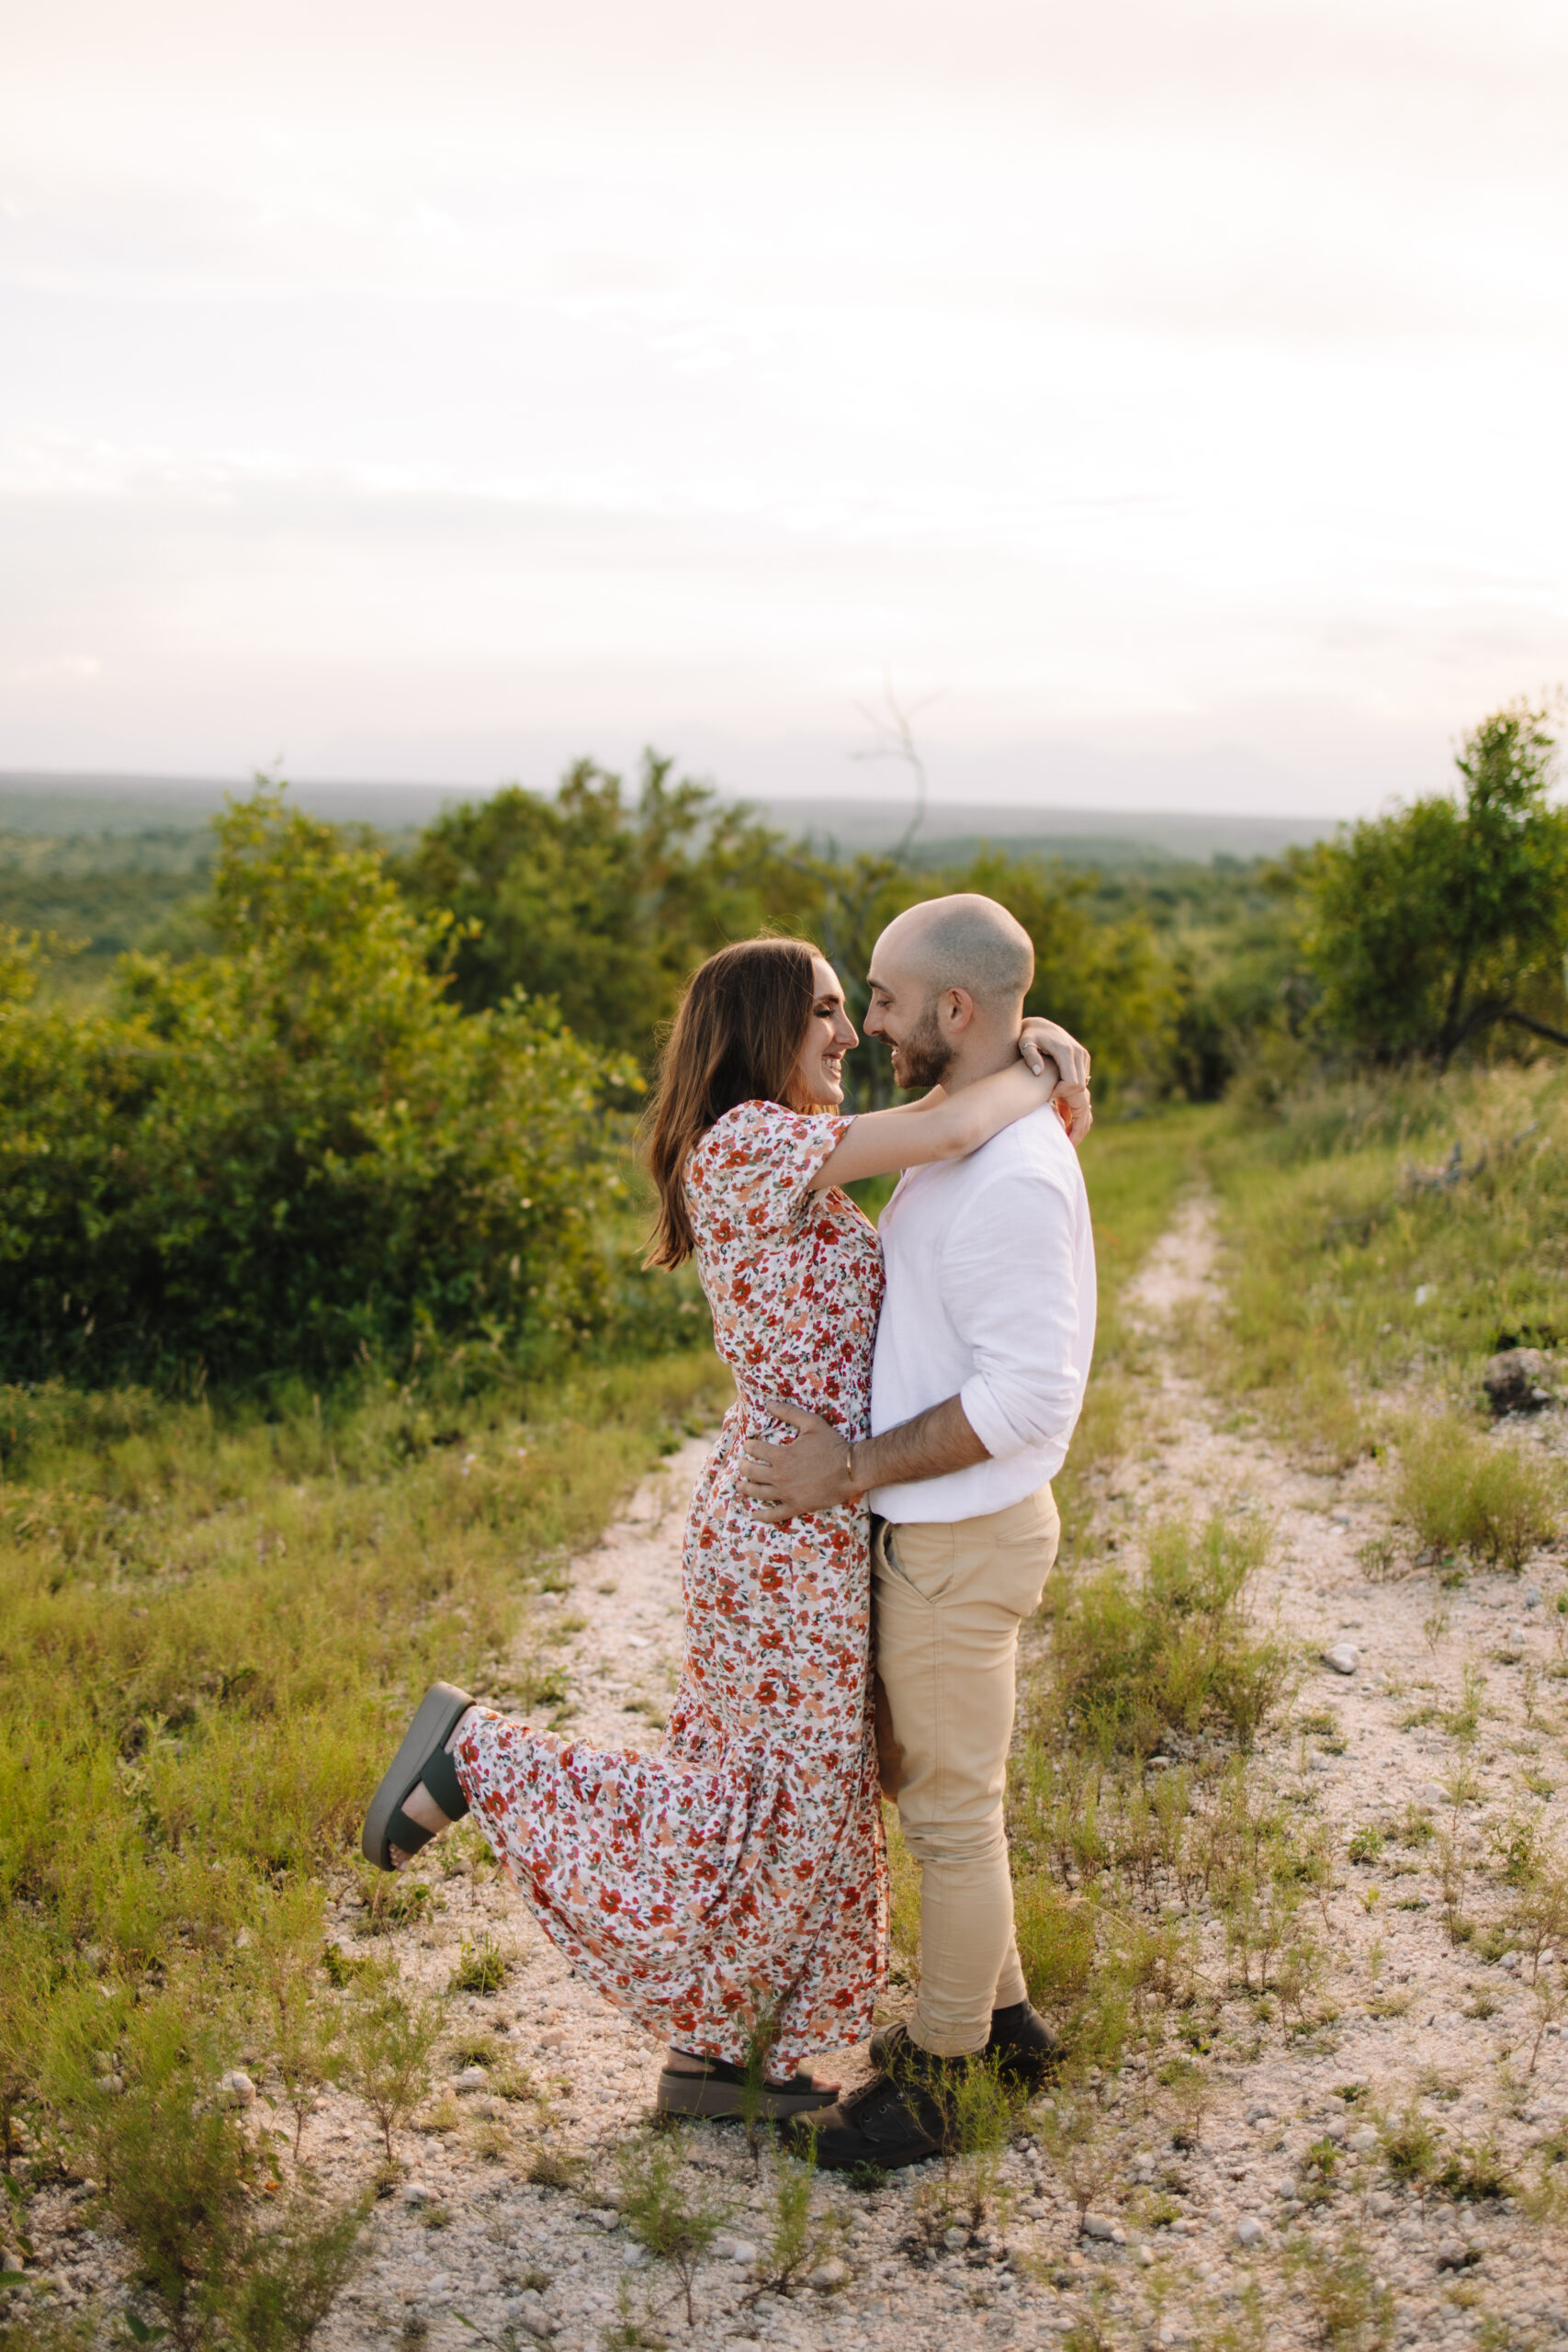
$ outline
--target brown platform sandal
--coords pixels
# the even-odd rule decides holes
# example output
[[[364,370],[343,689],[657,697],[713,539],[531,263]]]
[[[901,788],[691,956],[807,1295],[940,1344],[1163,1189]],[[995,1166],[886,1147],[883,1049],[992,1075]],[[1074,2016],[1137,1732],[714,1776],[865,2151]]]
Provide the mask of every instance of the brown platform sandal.
[[[684,2072],[665,2066],[660,2073],[657,2100],[658,2112],[716,2120],[742,2118],[745,2112],[746,2075],[743,2068],[713,2058],[703,2058],[700,2072]],[[838,2094],[835,2086],[818,2086],[809,2075],[797,2074],[783,2084],[762,2083],[757,2095],[756,2120],[782,2120],[830,2106]]]

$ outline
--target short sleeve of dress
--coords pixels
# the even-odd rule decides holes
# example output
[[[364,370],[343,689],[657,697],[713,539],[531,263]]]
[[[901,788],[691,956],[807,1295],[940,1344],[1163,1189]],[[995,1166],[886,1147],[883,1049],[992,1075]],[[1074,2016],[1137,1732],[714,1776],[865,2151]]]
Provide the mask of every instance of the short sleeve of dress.
[[[772,1102],[758,1100],[739,1105],[717,1120],[692,1152],[683,1179],[694,1222],[700,1229],[716,1216],[759,1238],[786,1233],[806,1204],[811,1182],[852,1124],[851,1115],[796,1113]]]

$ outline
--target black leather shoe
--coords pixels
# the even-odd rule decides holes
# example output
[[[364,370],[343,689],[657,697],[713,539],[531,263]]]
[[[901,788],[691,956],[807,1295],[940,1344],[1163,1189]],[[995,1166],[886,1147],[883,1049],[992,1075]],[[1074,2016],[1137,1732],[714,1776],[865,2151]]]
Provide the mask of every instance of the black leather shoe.
[[[991,2030],[985,2055],[996,2062],[1002,2077],[1021,2086],[1035,2087],[1043,2083],[1059,2065],[1062,2056],[1062,2045],[1027,1999],[992,2013]]]
[[[1061,2045],[1027,2000],[992,2013],[990,2036],[981,2056],[996,2063],[999,2075],[1010,2083],[1033,2087],[1043,2082],[1060,2060]],[[900,2020],[880,2029],[871,2039],[870,2054],[873,2065],[880,2071],[898,2066],[901,2052],[914,2050],[906,2022]]]
[[[941,2070],[964,2064],[964,2061],[934,2060],[910,2043],[903,2050],[898,2080],[881,2071],[829,2109],[796,2118],[786,2129],[790,2137],[804,2144],[808,2134],[818,2166],[840,2171],[861,2164],[891,2171],[946,2152],[953,2143],[945,2104],[932,2093]],[[919,2073],[909,2063],[911,2056],[921,2062]]]

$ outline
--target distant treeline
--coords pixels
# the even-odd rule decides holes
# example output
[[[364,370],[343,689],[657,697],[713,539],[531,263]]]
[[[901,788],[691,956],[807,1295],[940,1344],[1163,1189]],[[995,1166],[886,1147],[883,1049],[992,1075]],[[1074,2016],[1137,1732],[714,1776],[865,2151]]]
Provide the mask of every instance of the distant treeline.
[[[1213,1093],[1230,1073],[1223,1041],[1236,1021],[1264,1012],[1278,980],[1269,955],[1280,924],[1263,861],[1218,856],[1206,864],[1141,853],[1100,872],[1086,863],[930,843],[908,856],[866,853],[845,856],[762,821],[649,754],[633,785],[585,761],[549,797],[513,787],[389,838],[350,825],[344,838],[382,849],[390,876],[422,912],[456,911],[469,928],[455,962],[460,1000],[469,1009],[498,1001],[514,987],[553,999],[578,1035],[636,1054],[645,1069],[685,971],[714,945],[767,924],[818,937],[842,968],[853,1004],[863,1004],[865,966],[878,929],[911,899],[949,888],[985,888],[1012,903],[1035,937],[1041,969],[1034,1006],[1095,1031],[1101,1091]],[[101,992],[118,957],[135,948],[186,958],[213,944],[203,912],[218,844],[212,828],[46,837],[0,830],[0,924],[53,942],[40,992],[80,1001]],[[886,1066],[868,1052],[853,1073],[863,1101],[886,1099]],[[1206,979],[1224,972],[1224,1003],[1206,1001]]]

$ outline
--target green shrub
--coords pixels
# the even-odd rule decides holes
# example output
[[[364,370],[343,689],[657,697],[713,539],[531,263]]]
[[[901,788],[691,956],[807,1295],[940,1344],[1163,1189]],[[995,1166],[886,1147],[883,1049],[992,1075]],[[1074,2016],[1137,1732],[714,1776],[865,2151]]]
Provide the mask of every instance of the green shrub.
[[[1425,2184],[1434,2177],[1438,2163],[1438,2144],[1432,2126],[1413,2100],[1398,2121],[1383,2128],[1381,2151],[1388,2168],[1396,2178]]]
[[[388,2165],[394,2161],[394,2134],[406,2124],[431,2087],[434,2055],[446,2023],[439,2008],[402,1984],[395,1960],[367,1969],[353,1986],[346,2031],[355,2086],[381,2130]]]
[[[624,1193],[604,1123],[605,1087],[636,1075],[568,1035],[552,1012],[517,996],[465,1017],[430,965],[444,922],[414,916],[372,851],[298,813],[268,787],[222,818],[211,912],[219,952],[188,959],[125,958],[110,1009],[79,1014],[33,1007],[34,963],[12,936],[0,956],[0,1373],[27,1381],[62,1373],[85,1385],[195,1373],[222,1385],[295,1367],[314,1379],[378,1355],[406,1361],[418,1342],[461,1337],[499,1347],[581,1329],[604,1314],[609,1271],[598,1228]]]
[[[1432,2174],[1432,2185],[1458,2201],[1482,2202],[1501,2199],[1514,2193],[1517,2183],[1490,2134],[1478,2143],[1461,2143]]]
[[[1517,1571],[1535,1550],[1553,1537],[1561,1523],[1562,1485],[1556,1465],[1526,1445],[1506,1439],[1488,1439],[1457,1415],[1444,1415],[1419,1421],[1406,1432],[1401,1457],[1396,1505],[1418,1548],[1445,1555],[1462,1550],[1489,1564]]]
[[[459,1960],[449,1979],[449,1990],[485,1996],[492,1996],[501,1989],[511,1971],[512,1962],[492,1934],[487,1932],[477,1940],[466,1936],[462,1940]]]
[[[981,2057],[971,2060],[957,2075],[945,2093],[952,2145],[947,2163],[950,2195],[955,2194],[971,2228],[978,2230],[996,2203],[1000,2188],[1002,2163],[1013,2131],[1029,2102],[1028,2087],[1008,2082],[994,2063]]]
[[[67,1984],[56,1995],[43,2080],[62,2119],[69,2143],[92,2162],[107,2206],[125,2233],[144,2280],[160,2295],[175,2345],[197,2348],[237,2344],[248,2352],[281,2352],[310,2342],[354,2262],[364,2211],[357,2205],[333,2205],[300,2188],[274,2203],[262,2204],[255,2191],[273,2183],[261,2148],[220,2095],[220,2075],[233,2060],[233,2022],[224,2007],[222,1979],[209,1965],[191,1962],[172,1970],[164,1990],[120,1992],[106,2005],[96,1984]]]
[[[807,2138],[797,2154],[784,2149],[775,2154],[768,2237],[756,2267],[754,2294],[789,2295],[807,2274],[833,2253],[841,2226],[836,2216],[822,2220],[813,2213],[812,2199],[817,2181],[815,2144]]]
[[[200,2341],[202,2305],[211,2301],[242,2248],[249,2188],[257,2177],[257,2156],[235,2116],[214,2100],[217,2080],[231,2055],[199,1977],[188,1977],[178,1988],[122,2007],[113,2078],[93,2066],[91,1994],[58,2011],[50,2086],[79,2144],[88,2144],[107,2205],[128,2235],[145,2276],[169,2311],[177,2341]]]
[[[687,974],[705,955],[770,922],[795,930],[807,922],[813,888],[803,862],[784,854],[785,842],[741,808],[721,806],[713,789],[672,775],[672,763],[649,752],[634,802],[618,776],[580,760],[550,796],[513,786],[449,809],[431,823],[396,871],[412,901],[434,917],[450,910],[459,921],[449,952],[458,997],[469,1012],[504,1003],[516,989],[556,1001],[576,1035],[650,1058],[658,1029],[670,1020]]]
[[[284,2098],[294,2117],[293,2154],[299,2157],[305,2124],[321,2090],[340,2078],[344,2067],[340,2007],[321,1984],[320,1963],[323,1947],[324,1890],[316,1884],[287,1882],[271,1899],[254,1902],[250,1930],[250,1960],[244,1973],[256,1996],[258,2015],[266,2017]]]
[[[367,2207],[363,2200],[334,2207],[305,2188],[297,2188],[281,2200],[266,2229],[252,2231],[245,2247],[246,2258],[216,2303],[214,2336],[219,2344],[236,2341],[249,2352],[299,2352],[312,2342],[357,2262]]]
[[[625,2145],[620,2154],[620,2210],[629,2235],[656,2259],[670,2263],[682,2290],[688,2325],[694,2325],[694,2285],[695,2274],[726,2217],[727,2207],[688,2169],[686,2131],[643,2133]]]
[[[1094,1917],[1089,1904],[1065,1894],[1042,1874],[1030,1873],[1015,1886],[1015,1933],[1030,2000],[1042,2012],[1054,2018],[1080,2001],[1088,1986],[1095,1959]]]
[[[1158,1523],[1148,1532],[1143,1577],[1136,1583],[1115,1563],[1075,1582],[1055,1578],[1043,1604],[1054,1623],[1050,1656],[1034,1688],[1032,1731],[1053,1747],[1064,1744],[1106,1758],[1116,1752],[1148,1755],[1169,1729],[1190,1735],[1205,1724],[1220,1724],[1241,1747],[1249,1747],[1260,1724],[1286,1690],[1291,1660],[1282,1643],[1253,1636],[1247,1620],[1247,1588],[1269,1555],[1268,1532],[1252,1519],[1216,1510],[1200,1527],[1180,1517]]]
[[[1303,2235],[1292,2240],[1285,2252],[1285,2273],[1315,2321],[1320,2342],[1332,2352],[1380,2352],[1393,2341],[1396,2316],[1394,2299],[1385,2282],[1375,2275],[1373,2264],[1358,2234],[1348,2231],[1337,2246],[1325,2246]]]
[[[17,2149],[16,2124],[20,2108],[36,2086],[46,2042],[49,2004],[55,1970],[48,1935],[37,1923],[13,1907],[0,1917],[0,2165],[8,2178]]]
[[[1303,946],[1322,994],[1317,1017],[1324,1031],[1369,1061],[1389,1065],[1420,1055],[1444,1068],[1461,1049],[1474,1050],[1497,1023],[1560,1039],[1563,1023],[1563,952],[1568,944],[1568,817],[1549,800],[1558,752],[1549,712],[1517,703],[1490,716],[1472,730],[1456,758],[1463,792],[1423,797],[1408,807],[1359,823],[1293,861],[1311,910]]]

